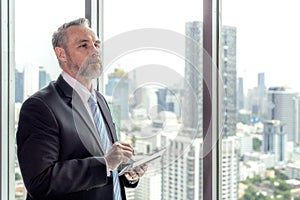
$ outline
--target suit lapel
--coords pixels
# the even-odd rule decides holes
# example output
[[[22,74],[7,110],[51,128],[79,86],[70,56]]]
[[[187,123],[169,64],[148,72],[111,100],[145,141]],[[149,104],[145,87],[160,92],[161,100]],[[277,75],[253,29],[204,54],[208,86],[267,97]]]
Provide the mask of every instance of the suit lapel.
[[[66,101],[70,106],[72,109],[72,113],[75,126],[75,128],[82,142],[86,148],[91,154],[95,156],[98,155],[104,155],[104,151],[102,149],[100,142],[100,137],[97,130],[82,101],[80,97],[76,91],[64,80],[62,76],[60,76],[57,81],[57,85],[60,89],[60,94],[61,92],[64,96]]]

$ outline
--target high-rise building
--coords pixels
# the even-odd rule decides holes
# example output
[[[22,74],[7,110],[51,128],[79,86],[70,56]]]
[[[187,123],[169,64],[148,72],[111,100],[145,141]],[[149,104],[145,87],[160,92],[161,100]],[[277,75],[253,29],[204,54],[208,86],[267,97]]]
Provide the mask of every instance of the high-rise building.
[[[238,138],[235,136],[229,136],[227,137],[222,139],[222,199],[227,200],[233,200],[238,199],[238,190],[239,170],[239,152],[238,145],[235,144],[238,142]]]
[[[158,106],[157,111],[158,113],[162,111],[168,111],[168,109],[166,99],[168,90],[164,88],[162,89],[158,89],[157,93],[156,91],[157,97],[157,104]]]
[[[202,41],[202,22],[188,22],[186,25],[186,53],[185,76],[184,95],[185,97],[183,101],[183,123],[184,127],[197,129],[197,135],[201,137],[202,135],[202,121],[203,107],[202,103],[203,95],[203,63],[202,56],[203,58]],[[224,112],[223,132],[223,136],[235,135],[236,131],[237,114],[236,103],[237,90],[236,85],[236,27],[224,26],[222,28],[222,49],[223,53],[222,60],[222,73],[223,95],[224,95],[223,102]]]
[[[195,130],[185,130],[173,140],[170,141],[170,146],[163,160],[162,179],[162,198],[160,199],[167,200],[171,199],[186,200],[198,200],[202,199],[203,187],[203,183],[202,176],[203,178],[202,166],[203,162],[202,153],[202,138],[194,138],[190,136],[196,134],[188,132],[190,131],[195,132]]]
[[[202,56],[203,52],[202,47],[202,22],[187,22],[185,28],[186,32],[185,51],[185,77],[184,88],[183,111],[183,126],[186,128],[196,129],[197,131],[196,133],[198,137],[202,137],[202,128],[203,100],[203,71],[203,60]]]
[[[237,91],[236,83],[237,85],[236,70],[236,28],[229,26],[222,26],[222,52],[223,50],[222,59],[222,72],[223,94],[223,110],[224,114],[223,121],[223,137],[234,135],[236,135],[237,112],[236,99],[237,94],[236,89]]]
[[[295,124],[293,115],[294,111],[294,107],[293,106],[294,100],[293,100],[296,94],[294,92],[283,87],[270,87],[268,91],[268,105],[270,105],[268,108],[268,112],[267,119],[270,120],[279,120],[282,122],[281,123],[285,124],[285,131],[287,135],[288,141],[295,141],[294,128],[294,124]]]
[[[158,160],[151,162],[148,165],[148,170],[147,172],[139,182],[138,189],[136,190],[126,190],[128,200],[144,200],[161,199],[161,162]],[[139,154],[143,154],[147,155],[150,153],[154,152],[154,148],[155,149],[159,146],[156,140],[150,140],[143,139],[145,140],[137,140],[135,144],[136,148],[139,153]],[[153,130],[156,128],[154,127],[151,128],[147,130]],[[139,133],[142,134],[136,137],[141,137],[143,133]]]
[[[129,88],[128,78],[128,74],[123,71],[125,70],[119,69],[115,69],[115,71],[109,74],[108,75],[108,83],[106,84],[105,93],[107,96],[111,96],[112,98],[113,111],[112,112],[113,114],[117,114],[117,112],[120,116],[119,118],[122,120],[126,120],[128,119],[129,105],[128,98],[129,100],[128,94],[129,96],[128,86]],[[116,108],[116,112],[114,112],[114,108]]]
[[[264,73],[258,73],[258,83],[257,87],[253,88],[249,93],[248,97],[250,101],[250,106],[253,116],[261,119],[265,119],[267,114],[267,90],[265,84],[265,77]]]
[[[294,124],[293,128],[294,134],[294,141],[297,145],[298,144],[300,143],[300,94],[299,94],[295,96],[293,100],[294,101],[293,105],[294,113],[293,111]]]
[[[286,162],[288,158],[287,157],[287,136],[284,123],[278,120],[268,120],[264,122],[263,141],[262,146],[263,144],[263,152],[265,153],[274,154],[275,156],[275,162],[278,163]]]
[[[239,110],[244,109],[244,97],[243,82],[243,78],[241,77],[239,77],[238,80],[237,96],[237,109]]]
[[[39,85],[37,84],[39,81],[39,71],[38,67],[33,65],[29,63],[26,63],[24,67],[24,99],[22,100],[25,100],[37,91],[38,91],[39,87]]]
[[[169,166],[163,169],[162,180],[162,199],[198,199],[202,199],[202,182],[203,184],[202,175],[203,171],[202,160],[202,141],[203,129],[202,125],[203,105],[203,89],[205,82],[203,82],[203,71],[202,27],[202,22],[188,22],[186,25],[186,53],[184,95],[183,104],[183,129],[177,137],[171,141],[171,149],[166,156],[165,162],[171,163]],[[222,200],[235,199],[238,195],[238,156],[236,148],[232,138],[236,133],[237,110],[236,99],[237,94],[236,65],[236,30],[234,27],[224,26],[222,29],[222,35],[223,65],[222,69],[223,99],[223,136],[225,148],[223,150],[225,165],[223,172],[222,182],[225,182],[228,187],[224,187],[224,192],[222,188]],[[183,149],[189,149],[184,152]]]
[[[43,66],[40,66],[39,69],[39,89],[40,89],[46,86],[51,80],[50,75],[45,69]]]
[[[15,102],[22,103],[24,99],[24,74],[23,72],[19,72],[16,68],[15,73]]]
[[[161,183],[162,185],[161,179],[161,175],[160,171],[156,171],[158,172],[149,172],[144,175],[141,179],[139,183],[138,189],[135,192],[135,196],[134,200],[148,200],[161,199]]]
[[[258,87],[264,89],[266,89],[265,82],[265,77],[264,73],[258,73],[258,80],[257,84],[258,82]]]

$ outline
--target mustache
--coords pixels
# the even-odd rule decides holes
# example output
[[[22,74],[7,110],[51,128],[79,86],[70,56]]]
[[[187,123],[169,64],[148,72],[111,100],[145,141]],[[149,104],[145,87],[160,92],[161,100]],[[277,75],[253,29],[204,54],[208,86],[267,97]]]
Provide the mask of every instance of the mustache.
[[[96,56],[92,56],[88,58],[85,62],[86,64],[90,64],[101,63],[102,61],[100,56],[94,57]]]

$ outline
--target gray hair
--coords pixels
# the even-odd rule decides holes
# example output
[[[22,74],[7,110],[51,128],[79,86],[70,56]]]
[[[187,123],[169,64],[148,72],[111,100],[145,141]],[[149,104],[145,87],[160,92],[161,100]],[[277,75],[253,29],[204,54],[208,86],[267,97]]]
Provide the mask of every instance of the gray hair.
[[[52,43],[54,50],[56,46],[57,47],[61,47],[65,48],[67,38],[66,35],[66,31],[69,27],[74,26],[78,26],[80,25],[88,27],[90,26],[89,20],[85,18],[80,18],[66,23],[61,26],[53,33],[52,39]]]

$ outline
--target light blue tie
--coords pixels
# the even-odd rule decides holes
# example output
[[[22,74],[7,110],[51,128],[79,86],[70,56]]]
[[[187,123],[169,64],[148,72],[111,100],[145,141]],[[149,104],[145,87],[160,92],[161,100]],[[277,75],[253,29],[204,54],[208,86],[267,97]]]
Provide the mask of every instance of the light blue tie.
[[[106,153],[111,149],[112,145],[108,137],[108,134],[99,108],[97,103],[93,96],[91,96],[88,100],[88,102],[91,107],[91,109],[93,117],[95,124],[100,136],[100,141],[104,152]],[[115,169],[112,174],[113,176],[113,180],[114,196],[114,200],[120,200],[122,199],[120,189],[120,185],[118,175],[118,171],[119,170]]]

